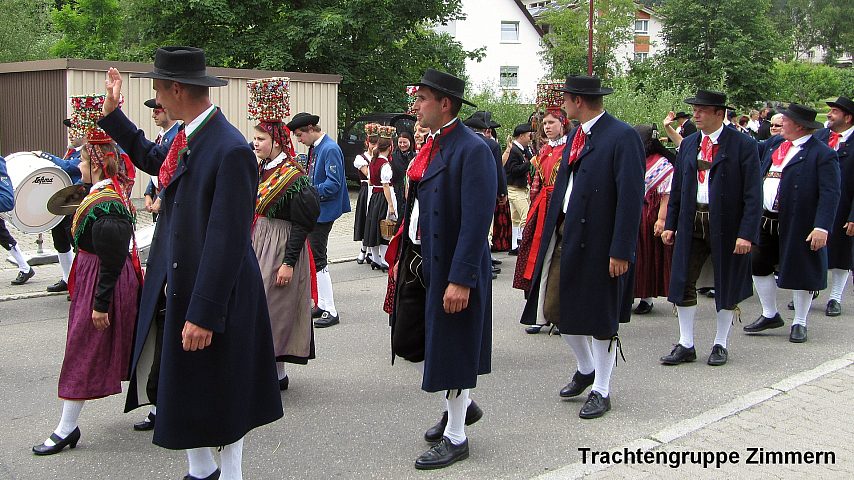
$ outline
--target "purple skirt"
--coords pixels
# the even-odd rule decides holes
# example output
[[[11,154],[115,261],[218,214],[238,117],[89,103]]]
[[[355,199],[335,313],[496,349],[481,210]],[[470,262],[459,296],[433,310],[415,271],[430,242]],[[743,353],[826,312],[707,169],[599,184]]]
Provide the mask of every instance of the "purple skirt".
[[[130,259],[127,259],[119,276],[108,313],[109,327],[102,331],[96,330],[92,321],[92,313],[100,263],[96,255],[80,250],[76,256],[73,270],[74,288],[70,306],[65,354],[59,379],[58,392],[60,398],[76,400],[94,399],[121,393],[121,381],[128,379],[138,307],[139,282]]]

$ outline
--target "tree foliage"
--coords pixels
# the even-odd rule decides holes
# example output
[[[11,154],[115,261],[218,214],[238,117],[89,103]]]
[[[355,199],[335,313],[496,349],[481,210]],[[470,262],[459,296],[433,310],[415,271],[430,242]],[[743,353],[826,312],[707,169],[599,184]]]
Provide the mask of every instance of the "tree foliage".
[[[775,65],[775,79],[774,88],[771,99],[804,104],[819,104],[824,99],[837,96],[843,93],[844,75],[842,70],[824,65],[819,65],[797,61],[783,62],[777,61]]]
[[[775,27],[769,20],[770,0],[757,0],[747,3],[737,0],[669,0],[661,7],[664,18],[663,33],[667,45],[665,53],[670,73],[684,77],[693,88],[708,88],[723,81],[730,100],[738,105],[747,106],[766,98],[773,82],[773,60],[780,51],[778,38]]]
[[[50,12],[54,4],[53,0],[6,0],[2,1],[3,9],[3,14],[0,18],[0,36],[3,40],[0,44],[0,62],[11,62],[43,59],[50,57],[50,47],[56,42],[56,37],[51,28]]]
[[[549,32],[544,36],[544,41],[548,48],[543,50],[542,54],[553,75],[559,78],[569,73],[587,73],[588,23],[588,2],[576,0],[559,0],[543,14],[541,23],[549,26]],[[594,0],[594,5],[593,66],[594,73],[604,78],[610,78],[620,71],[616,55],[616,48],[633,38],[635,13],[637,8],[633,0]]]
[[[51,49],[53,55],[61,57],[111,59],[118,59],[118,55],[121,37],[121,18],[118,0],[79,0],[74,4],[69,3],[52,12],[52,18],[55,29],[61,36]]]
[[[802,59],[805,53],[814,47],[823,47],[827,53],[826,60],[831,62],[844,53],[854,53],[854,23],[842,19],[849,17],[854,9],[854,0],[774,0],[771,12],[771,17],[788,49],[784,58],[791,60]]]

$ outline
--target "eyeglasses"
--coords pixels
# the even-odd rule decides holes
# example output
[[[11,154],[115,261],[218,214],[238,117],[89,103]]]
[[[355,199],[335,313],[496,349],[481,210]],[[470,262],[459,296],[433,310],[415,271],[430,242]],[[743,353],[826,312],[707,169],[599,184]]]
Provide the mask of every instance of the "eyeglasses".
[[[782,128],[782,124],[771,124],[770,127],[775,128]]]

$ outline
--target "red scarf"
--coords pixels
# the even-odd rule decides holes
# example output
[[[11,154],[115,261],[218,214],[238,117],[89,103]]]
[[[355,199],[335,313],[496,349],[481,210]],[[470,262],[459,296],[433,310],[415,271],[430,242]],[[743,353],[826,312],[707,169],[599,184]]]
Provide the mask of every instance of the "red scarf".
[[[831,130],[828,142],[828,146],[833,149],[836,150],[839,144],[840,138],[841,138],[841,134]]]
[[[775,166],[780,166],[783,162],[788,152],[793,145],[791,141],[784,141],[774,152],[772,155],[772,164]]]
[[[420,181],[423,177],[433,158],[439,153],[441,146],[439,140],[456,128],[457,122],[453,121],[450,125],[443,127],[435,137],[435,142],[433,136],[428,137],[426,142],[419,151],[408,170],[407,175],[411,181]]]
[[[711,164],[719,149],[719,145],[713,144],[710,137],[707,135],[703,137],[700,150],[702,160],[709,162]],[[705,183],[706,171],[698,170],[697,176],[700,183]]]
[[[582,150],[586,143],[587,135],[580,126],[577,129],[572,141],[571,148],[568,159],[568,166],[571,166],[578,158]]]

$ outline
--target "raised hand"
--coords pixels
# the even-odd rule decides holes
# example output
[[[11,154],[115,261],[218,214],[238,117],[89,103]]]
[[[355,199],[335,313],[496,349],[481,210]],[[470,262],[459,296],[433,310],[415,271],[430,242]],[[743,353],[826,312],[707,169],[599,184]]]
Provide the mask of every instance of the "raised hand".
[[[123,81],[121,75],[117,69],[112,67],[108,70],[105,82],[106,96],[102,109],[102,114],[107,115],[112,112],[118,107],[121,96],[121,90]]]

